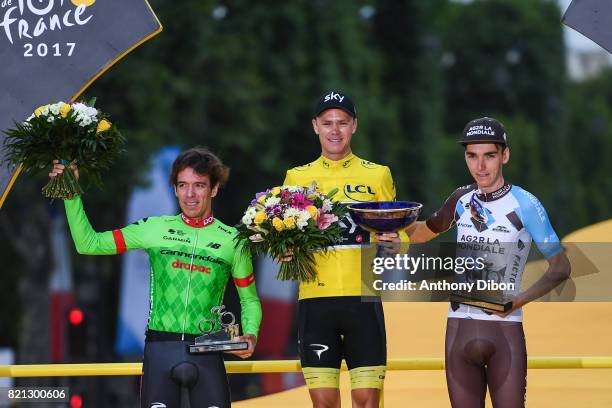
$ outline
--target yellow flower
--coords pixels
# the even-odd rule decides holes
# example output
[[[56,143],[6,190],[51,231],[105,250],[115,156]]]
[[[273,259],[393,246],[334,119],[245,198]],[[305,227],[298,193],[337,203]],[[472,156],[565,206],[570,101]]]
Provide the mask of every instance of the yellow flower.
[[[261,224],[263,222],[267,219],[267,216],[265,212],[261,211],[259,212],[257,212],[254,218],[254,223],[257,225]]]
[[[70,104],[63,103],[61,107],[60,108],[60,113],[63,118],[67,117],[68,113],[72,110],[72,108]]]
[[[284,226],[288,229],[295,229],[296,227],[296,221],[294,217],[289,217],[285,219],[284,218],[283,224],[284,222]]]
[[[316,219],[318,212],[318,211],[316,207],[311,205],[306,208],[306,211],[310,214],[311,218]]]
[[[38,117],[41,115],[43,110],[49,106],[49,104],[38,107],[34,112],[35,116]]]
[[[281,192],[281,188],[279,187],[274,187],[271,191],[271,192],[274,196],[278,196]]]
[[[272,220],[272,224],[275,229],[280,232],[284,230],[285,228],[285,226],[283,222],[280,218],[276,217]]]
[[[267,196],[268,195],[264,194],[258,198],[257,202],[263,204],[265,201],[267,197]]]
[[[96,130],[96,134],[103,132],[111,128],[111,123],[104,119],[99,122]]]

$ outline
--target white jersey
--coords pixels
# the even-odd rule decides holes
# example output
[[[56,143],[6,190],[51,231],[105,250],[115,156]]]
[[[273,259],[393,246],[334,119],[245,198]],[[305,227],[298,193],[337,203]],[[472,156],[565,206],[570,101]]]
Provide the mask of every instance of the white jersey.
[[[522,188],[508,184],[493,193],[480,193],[475,184],[457,188],[446,201],[440,210],[433,214],[426,222],[429,229],[437,234],[450,229],[453,225],[457,225],[457,256],[472,257],[483,257],[485,267],[478,271],[470,271],[470,275],[461,278],[469,281],[482,280],[511,283],[514,289],[504,291],[505,294],[516,295],[520,292],[523,271],[533,239],[542,254],[548,259],[562,250],[558,237],[551,225],[544,207],[536,197]],[[522,321],[522,309],[517,309],[505,318],[487,312],[480,308],[456,303],[452,303],[449,308],[449,317],[503,321]]]

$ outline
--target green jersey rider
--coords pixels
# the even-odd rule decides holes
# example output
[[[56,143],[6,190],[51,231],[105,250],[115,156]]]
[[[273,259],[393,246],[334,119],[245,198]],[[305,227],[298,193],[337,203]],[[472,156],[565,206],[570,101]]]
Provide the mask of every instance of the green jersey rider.
[[[212,214],[212,200],[229,177],[229,169],[211,152],[203,148],[192,148],[181,153],[173,163],[170,180],[182,211],[180,215],[145,218],[123,228],[104,232],[95,232],[89,223],[80,198],[65,200],[65,207],[70,230],[79,254],[98,255],[119,254],[131,249],[145,249],[150,259],[150,313],[146,333],[141,390],[141,407],[170,407],[179,406],[181,387],[187,383],[191,405],[199,407],[204,406],[230,407],[229,389],[223,359],[220,353],[191,355],[186,349],[200,333],[198,322],[210,318],[210,309],[221,304],[230,274],[237,289],[241,303],[243,336],[238,337],[249,343],[248,350],[231,352],[243,358],[250,357],[255,347],[262,314],[254,279],[250,257],[243,255],[235,245],[236,230],[215,219]],[[63,172],[64,166],[56,162],[49,176],[54,177]],[[78,178],[78,169],[73,169]]]

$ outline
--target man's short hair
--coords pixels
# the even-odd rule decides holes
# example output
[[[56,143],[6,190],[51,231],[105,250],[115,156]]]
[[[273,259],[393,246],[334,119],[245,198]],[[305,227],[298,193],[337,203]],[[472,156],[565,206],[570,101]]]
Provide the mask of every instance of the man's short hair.
[[[186,168],[191,168],[197,173],[201,175],[208,175],[211,183],[211,188],[218,184],[220,187],[227,182],[229,175],[229,167],[225,166],[219,158],[206,148],[197,146],[184,151],[177,157],[173,163],[170,178],[170,184],[174,186],[177,182],[178,174]]]

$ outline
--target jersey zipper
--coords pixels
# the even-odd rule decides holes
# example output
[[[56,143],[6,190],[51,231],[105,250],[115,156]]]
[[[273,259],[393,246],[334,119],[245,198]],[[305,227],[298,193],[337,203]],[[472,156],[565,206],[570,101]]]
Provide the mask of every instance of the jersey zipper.
[[[193,273],[193,264],[195,253],[197,247],[198,241],[198,228],[195,228],[195,236],[194,243],[191,256],[189,268],[188,270],[189,276],[185,299],[184,318],[181,336],[181,341],[184,341],[184,337],[187,321],[187,313],[188,305],[190,294],[190,289],[191,281]]]

